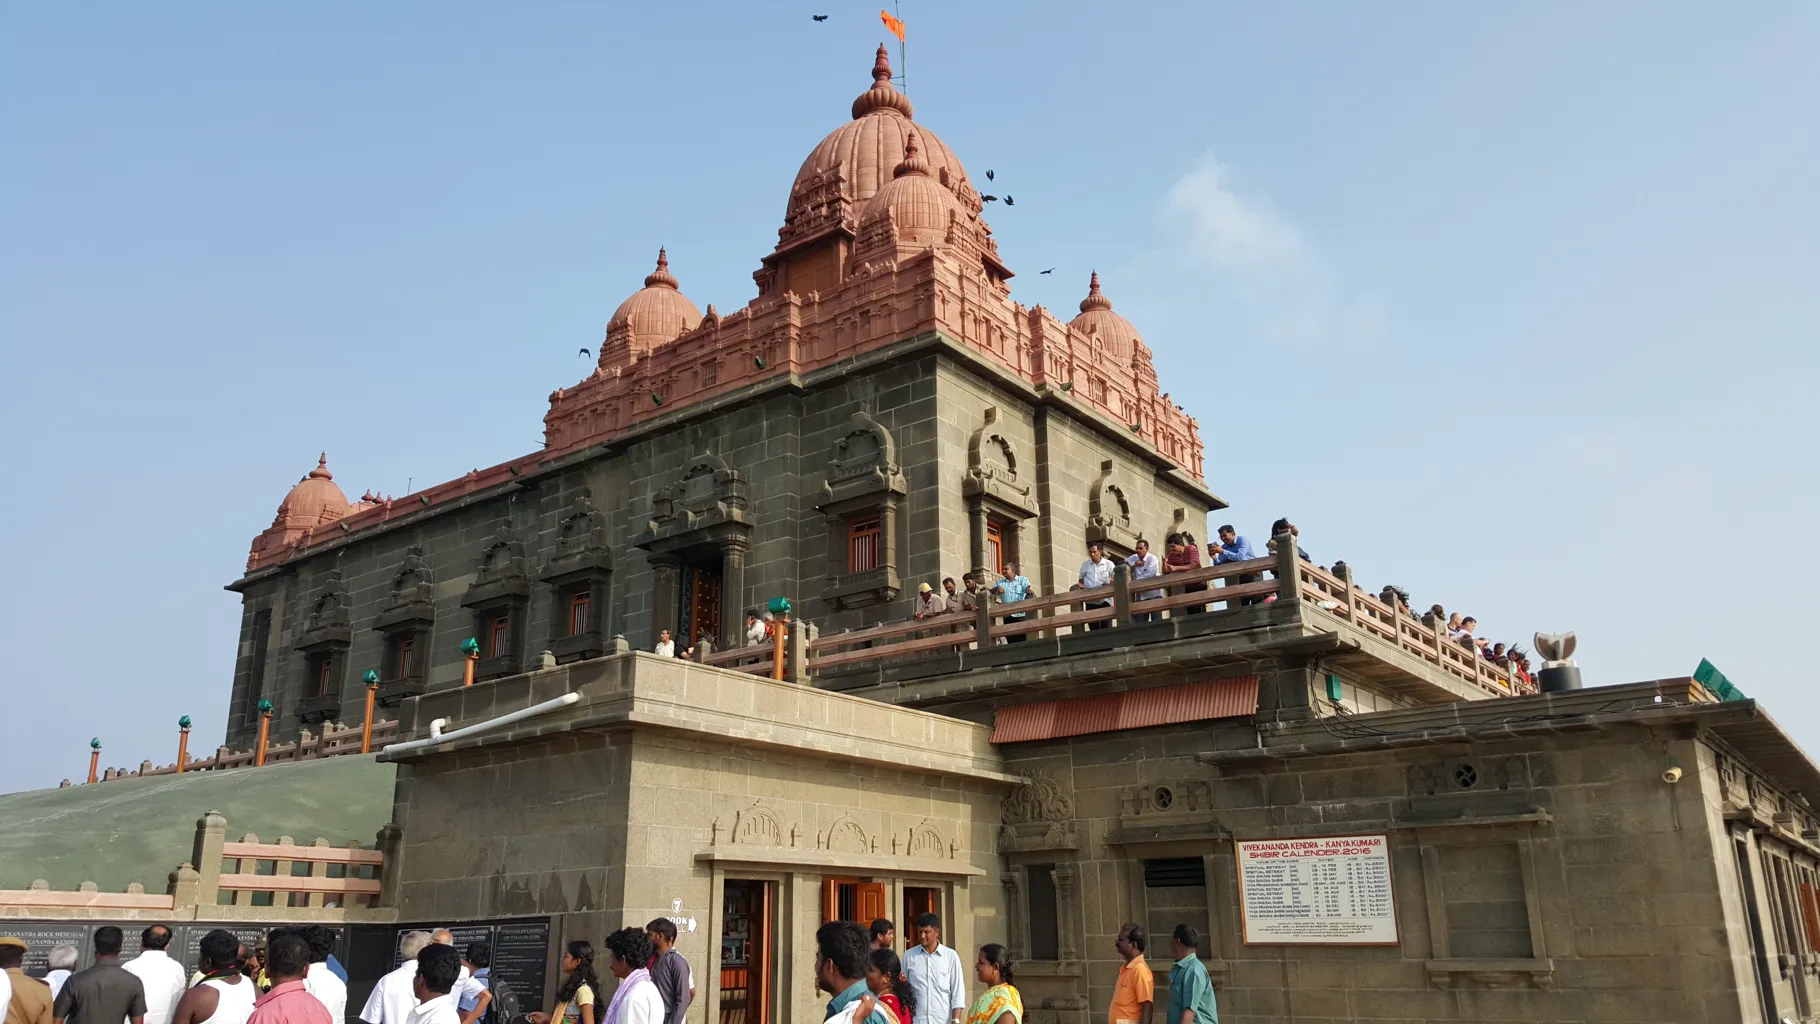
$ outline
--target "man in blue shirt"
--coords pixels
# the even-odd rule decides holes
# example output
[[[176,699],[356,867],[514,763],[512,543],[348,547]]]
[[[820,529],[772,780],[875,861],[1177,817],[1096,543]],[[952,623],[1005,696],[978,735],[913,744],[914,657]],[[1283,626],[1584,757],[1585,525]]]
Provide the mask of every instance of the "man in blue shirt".
[[[815,970],[817,984],[820,989],[832,996],[824,1020],[833,1020],[839,1015],[841,1024],[848,1024],[858,1001],[870,995],[865,979],[870,961],[868,936],[864,929],[852,922],[830,922],[821,926],[816,933],[817,951]],[[850,1024],[890,1024],[886,1009],[875,1005],[863,1020]]]
[[[1023,601],[1029,597],[1032,587],[1031,581],[1019,572],[1019,568],[1015,562],[1006,562],[1004,569],[1005,576],[992,588],[1000,604],[1007,604]],[[1004,617],[1005,622],[1023,622],[1028,618],[1026,613],[1009,614]],[[1027,638],[1027,634],[1015,634],[1006,637],[1007,642],[1024,642]]]
[[[1218,531],[1218,547],[1210,543],[1208,553],[1213,564],[1222,564],[1250,560],[1257,557],[1247,539],[1237,534],[1233,526],[1229,524],[1220,527]],[[1258,582],[1262,580],[1262,573],[1247,573],[1230,579],[1230,586]],[[1240,598],[1239,606],[1260,604],[1263,597]]]
[[[1171,946],[1176,961],[1170,970],[1168,1015],[1162,1024],[1218,1024],[1216,999],[1209,975],[1198,956],[1198,931],[1190,925],[1178,924],[1174,929]]]

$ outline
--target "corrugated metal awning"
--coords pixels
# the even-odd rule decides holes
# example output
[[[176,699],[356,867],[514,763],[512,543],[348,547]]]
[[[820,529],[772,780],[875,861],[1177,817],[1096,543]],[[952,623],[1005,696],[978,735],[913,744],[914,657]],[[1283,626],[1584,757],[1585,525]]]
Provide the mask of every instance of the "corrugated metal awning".
[[[1164,725],[1254,715],[1257,709],[1259,677],[1255,674],[1109,694],[1000,707],[996,713],[991,741],[998,744],[1035,741]]]

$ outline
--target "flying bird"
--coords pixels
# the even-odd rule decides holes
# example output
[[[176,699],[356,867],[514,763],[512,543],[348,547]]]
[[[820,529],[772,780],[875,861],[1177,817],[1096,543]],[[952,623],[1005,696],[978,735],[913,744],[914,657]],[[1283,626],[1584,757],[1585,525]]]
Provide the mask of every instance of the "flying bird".
[[[812,15],[812,20],[816,22],[823,22],[827,20],[829,16],[825,14],[818,15]]]
[[[1006,206],[1014,206],[1014,198],[1008,193],[1004,200]]]
[[[989,202],[998,201],[998,197],[993,195],[985,194],[981,195],[982,202]]]
[[[578,350],[578,357],[583,358],[590,357],[592,354],[590,348],[583,347]]]
[[[995,175],[993,169],[988,169],[986,172],[986,176],[989,181],[994,179]]]
[[[1039,272],[1039,274],[1044,275],[1050,274],[1057,268],[1052,267],[1045,270]]]

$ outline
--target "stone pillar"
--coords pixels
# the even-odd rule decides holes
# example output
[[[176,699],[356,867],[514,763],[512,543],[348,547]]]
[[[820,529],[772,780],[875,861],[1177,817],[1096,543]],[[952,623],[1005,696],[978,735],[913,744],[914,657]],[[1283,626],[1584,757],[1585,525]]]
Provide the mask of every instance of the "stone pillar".
[[[1058,958],[1063,961],[1073,961],[1079,959],[1079,935],[1077,930],[1081,917],[1076,906],[1076,894],[1079,875],[1078,866],[1072,862],[1061,862],[1053,867],[1053,877],[1056,893],[1056,907],[1058,939]]]
[[[651,634],[645,646],[646,650],[656,642],[659,632],[664,629],[671,629],[673,637],[679,641],[684,639],[677,635],[680,597],[681,564],[678,558],[662,555],[652,555],[647,559],[654,572],[652,604]]]
[[[976,500],[971,505],[969,510],[970,532],[970,564],[977,577],[981,579],[983,586],[986,581],[985,574],[989,569],[997,569],[986,565],[988,516],[984,502]]]
[[[1022,873],[1025,869],[1020,866],[1012,866],[1001,877],[1001,884],[1004,890],[1006,917],[1006,944],[1009,948],[1014,961],[1022,960],[1028,956],[1029,945],[1026,932],[1025,905],[1022,889]]]
[[[975,594],[976,610],[976,649],[983,651],[992,648],[991,629],[993,621],[992,597],[990,591],[983,588]]]
[[[388,823],[376,832],[377,846],[384,858],[380,869],[381,893],[375,902],[376,906],[395,907],[399,905],[402,873],[402,829],[395,823]]]
[[[808,655],[811,625],[805,620],[797,620],[790,623],[787,636],[785,678],[790,681],[799,685],[808,685],[810,681]]]
[[[200,903],[200,875],[189,862],[185,862],[169,874],[168,894],[173,898],[173,915],[179,918],[194,917],[194,910]]]
[[[885,494],[879,504],[881,561],[882,566],[892,573],[901,573],[899,550],[897,503],[895,495]],[[845,543],[844,537],[841,543],[844,551]],[[844,557],[842,563],[844,569]]]
[[[223,846],[225,842],[226,819],[217,811],[210,810],[197,820],[190,862],[197,876],[196,903],[205,906],[216,905],[222,871]]]
[[[1278,601],[1283,602],[1291,602],[1300,600],[1300,558],[1295,536],[1286,532],[1272,538],[1277,542],[1276,561],[1276,570],[1278,578]]]
[[[743,642],[743,628],[746,605],[745,572],[749,543],[745,538],[734,538],[723,543],[722,604],[722,617],[718,642],[720,648],[729,649]]]
[[[1113,576],[1113,605],[1117,626],[1122,627],[1132,624],[1130,577],[1130,567],[1122,561],[1115,565]]]

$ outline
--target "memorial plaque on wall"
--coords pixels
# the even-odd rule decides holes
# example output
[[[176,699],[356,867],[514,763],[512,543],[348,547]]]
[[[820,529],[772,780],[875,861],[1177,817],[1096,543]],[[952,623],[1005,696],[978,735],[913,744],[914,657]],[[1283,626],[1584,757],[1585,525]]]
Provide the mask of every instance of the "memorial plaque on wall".
[[[1398,941],[1387,838],[1384,834],[1303,839],[1239,841],[1235,843],[1245,944],[1260,945],[1395,945]]]
[[[550,926],[548,919],[543,920],[500,924],[493,928],[491,977],[508,986],[525,1010],[538,1009],[544,997],[549,952]]]
[[[90,945],[89,928],[79,924],[14,924],[10,922],[0,922],[0,933],[20,938],[27,944],[22,967],[28,976],[42,979],[49,970],[48,954],[56,946],[70,945],[78,951],[79,964],[93,958],[87,951]]]
[[[218,924],[199,923],[186,926],[178,936],[182,943],[181,963],[188,970],[196,970],[200,956],[200,945],[204,936],[218,928],[229,931],[250,949],[257,949],[264,941],[266,934],[280,925],[275,924],[264,927]]]

